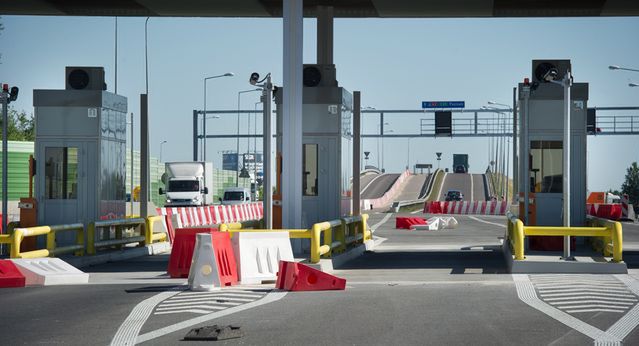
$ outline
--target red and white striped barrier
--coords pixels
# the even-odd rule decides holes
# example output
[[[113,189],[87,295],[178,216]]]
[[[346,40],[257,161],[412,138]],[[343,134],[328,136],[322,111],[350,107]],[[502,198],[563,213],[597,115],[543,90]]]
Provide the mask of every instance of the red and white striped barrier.
[[[629,216],[629,198],[628,194],[623,194],[621,198],[621,204],[622,214],[622,218],[628,218]]]
[[[249,203],[251,204],[233,205],[219,205],[199,207],[179,207],[157,208],[158,215],[164,216],[165,230],[173,229],[169,226],[171,223],[171,217],[176,214],[178,228],[211,225],[261,219],[263,216],[263,203]],[[169,231],[170,240],[172,241],[174,235]]]
[[[423,212],[425,213],[438,214],[464,214],[487,215],[505,215],[509,207],[507,201],[449,201],[447,202],[437,201],[427,202],[426,201]]]

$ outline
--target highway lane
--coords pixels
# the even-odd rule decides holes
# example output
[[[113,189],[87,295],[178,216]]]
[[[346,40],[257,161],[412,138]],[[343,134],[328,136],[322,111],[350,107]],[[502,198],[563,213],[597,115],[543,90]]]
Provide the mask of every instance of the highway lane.
[[[383,174],[373,181],[371,185],[361,194],[361,199],[373,199],[382,197],[392,186],[398,178],[399,178],[400,174]]]
[[[398,201],[404,201],[415,200],[419,199],[421,192],[423,186],[426,181],[427,175],[425,174],[419,174],[415,175],[411,175],[407,178],[403,184],[403,188],[394,200]]]
[[[360,190],[361,190],[365,189],[368,184],[380,174],[370,173],[360,177]]]
[[[483,176],[482,174],[451,173],[447,173],[441,191],[441,196],[439,196],[439,200],[445,200],[446,193],[450,190],[457,190],[462,192],[463,196],[463,200],[468,201],[473,200],[486,200]]]

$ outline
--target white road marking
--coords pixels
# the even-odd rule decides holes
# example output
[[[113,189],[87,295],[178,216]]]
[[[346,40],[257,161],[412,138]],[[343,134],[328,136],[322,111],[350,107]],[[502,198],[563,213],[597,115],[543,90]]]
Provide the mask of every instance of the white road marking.
[[[195,309],[185,309],[187,310],[173,311],[167,311],[155,312],[155,315],[159,315],[174,314],[182,313],[186,312],[200,314],[207,314],[213,312],[209,310]]]
[[[474,181],[473,174],[469,174],[470,176],[470,202],[473,202],[474,200]]]
[[[142,343],[177,331],[218,318],[266,304],[282,299],[287,293],[286,291],[282,292],[278,291],[279,292],[271,292],[261,299],[256,301],[209,314],[197,317],[187,320],[150,332],[138,336],[135,343]]]
[[[541,276],[519,274],[512,277],[516,284],[518,295],[522,301],[580,332],[594,339],[594,345],[621,345],[623,339],[629,335],[639,324],[639,281],[626,274],[610,276],[598,275],[569,275]],[[596,313],[598,312],[617,313],[624,314],[620,319],[605,331],[600,330],[581,321],[575,325],[570,313]],[[578,281],[575,290],[562,289],[563,293],[543,293],[554,290],[547,285],[553,279],[558,286],[565,286]],[[534,286],[539,290],[540,294],[547,303],[538,298]],[[599,282],[600,287],[592,288],[592,284]],[[620,283],[624,287],[619,287]],[[607,293],[611,291],[615,293]]]
[[[413,214],[421,213],[424,211],[422,210],[417,210],[410,213]]]
[[[205,305],[209,305],[214,304],[220,306],[235,306],[243,304],[244,303],[238,302],[230,302],[208,301],[188,301],[186,302],[179,302],[163,303],[157,308],[159,309],[165,307],[172,307],[190,305],[196,304]]]
[[[168,298],[181,292],[179,291],[166,291],[158,294],[141,302],[136,306],[118,329],[114,337],[111,342],[111,345],[134,345],[139,332],[146,321],[151,314],[156,305]]]
[[[185,305],[175,306],[164,306],[164,305],[156,308],[156,315],[158,313],[157,312],[166,311],[177,311],[175,310],[185,311],[185,308],[191,309],[196,308],[205,309],[218,310],[222,310],[228,308],[228,306],[219,306],[215,304],[210,303],[206,303],[202,304],[202,303],[195,306],[188,305],[184,306]],[[242,304],[235,304],[235,306],[240,305]]]
[[[390,217],[394,215],[393,213],[388,213],[381,221],[370,227],[371,229],[375,230],[381,225],[385,223]]]
[[[584,322],[569,314],[541,301],[537,296],[532,282],[526,274],[512,274],[513,280],[515,282],[518,296],[523,302],[560,322],[569,327],[593,339],[611,344],[621,345],[621,340],[599,329]]]
[[[488,224],[495,225],[501,227],[506,228],[506,225],[504,224],[492,222],[480,219],[476,217],[472,216],[467,216],[470,218],[476,221]]]

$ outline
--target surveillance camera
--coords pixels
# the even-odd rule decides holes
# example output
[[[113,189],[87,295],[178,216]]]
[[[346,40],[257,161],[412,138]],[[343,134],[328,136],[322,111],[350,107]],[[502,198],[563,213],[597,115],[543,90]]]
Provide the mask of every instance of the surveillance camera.
[[[257,72],[253,72],[255,73],[252,73],[249,79],[249,83],[252,85],[256,85],[258,82],[260,76],[259,75]]]
[[[16,101],[18,96],[19,90],[19,88],[15,86],[11,87],[8,101]]]
[[[557,69],[553,67],[554,68],[549,69],[543,76],[542,79],[547,82],[552,81],[557,79],[558,73]]]

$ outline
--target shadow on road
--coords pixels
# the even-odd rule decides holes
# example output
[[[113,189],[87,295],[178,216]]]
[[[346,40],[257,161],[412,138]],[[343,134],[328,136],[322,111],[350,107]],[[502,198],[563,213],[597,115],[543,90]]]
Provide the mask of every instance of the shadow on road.
[[[339,268],[341,270],[376,269],[450,269],[451,274],[479,273],[486,274],[500,274],[507,273],[507,268],[501,249],[486,247],[483,250],[475,248],[471,249],[453,250],[406,251],[398,252],[373,252],[367,253]]]

